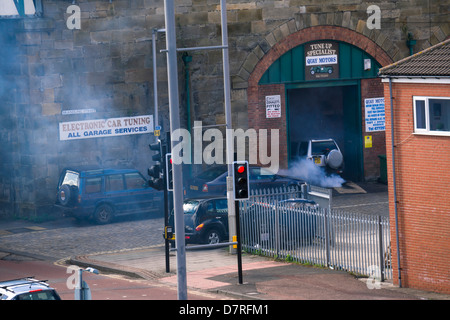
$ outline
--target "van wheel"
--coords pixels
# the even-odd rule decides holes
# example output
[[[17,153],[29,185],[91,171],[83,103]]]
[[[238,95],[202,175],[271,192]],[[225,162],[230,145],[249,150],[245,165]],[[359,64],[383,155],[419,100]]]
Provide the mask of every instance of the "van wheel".
[[[70,200],[72,196],[71,194],[71,190],[69,185],[65,184],[60,187],[60,190],[59,190],[57,195],[59,203],[64,206],[69,204]]]
[[[220,232],[215,229],[210,229],[205,233],[205,237],[204,239],[206,244],[216,244],[221,242],[222,241],[222,237]]]
[[[95,221],[99,224],[106,224],[111,222],[113,217],[113,208],[109,205],[105,204],[101,204],[103,205],[98,206],[95,211],[94,216]]]

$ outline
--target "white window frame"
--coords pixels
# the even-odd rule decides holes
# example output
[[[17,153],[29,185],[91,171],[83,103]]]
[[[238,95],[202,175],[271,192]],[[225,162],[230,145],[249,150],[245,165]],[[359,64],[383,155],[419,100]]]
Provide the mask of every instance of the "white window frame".
[[[414,134],[419,134],[439,136],[450,136],[450,131],[444,131],[430,130],[430,117],[429,100],[440,99],[446,100],[450,100],[450,97],[446,97],[424,96],[413,96],[413,104],[414,126]],[[424,101],[425,113],[425,128],[417,128],[417,118],[416,101]]]
[[[0,0],[3,3],[0,3],[0,19],[11,18],[13,19],[18,18],[31,17],[42,16],[43,12],[42,4],[42,0],[19,0],[24,6],[25,13],[21,14],[16,7],[13,0]]]

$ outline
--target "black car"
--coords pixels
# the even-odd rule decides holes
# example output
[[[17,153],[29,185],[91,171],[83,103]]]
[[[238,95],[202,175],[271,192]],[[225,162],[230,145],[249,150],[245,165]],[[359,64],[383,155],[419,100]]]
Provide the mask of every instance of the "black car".
[[[115,216],[139,213],[146,213],[153,212],[158,214],[162,214],[163,204],[163,193],[154,189],[149,186],[148,182],[138,170],[134,169],[112,169],[79,167],[77,168],[66,168],[62,170],[57,187],[56,205],[64,210],[69,215],[73,216],[78,219],[85,218],[93,218],[98,224],[105,224],[111,222]]]
[[[205,171],[193,179],[186,189],[188,189],[186,193],[188,197],[201,197],[222,196],[226,196],[226,178],[228,174],[227,166],[215,166]],[[249,177],[250,189],[259,189],[280,187],[299,186],[305,181],[276,174],[275,174],[265,168],[256,166],[249,166]]]
[[[186,199],[183,204],[185,228],[185,235],[186,243],[195,243],[216,244],[220,242],[228,240],[228,213],[227,198],[212,198],[208,199]],[[169,218],[169,225],[174,226],[174,213],[173,210]]]

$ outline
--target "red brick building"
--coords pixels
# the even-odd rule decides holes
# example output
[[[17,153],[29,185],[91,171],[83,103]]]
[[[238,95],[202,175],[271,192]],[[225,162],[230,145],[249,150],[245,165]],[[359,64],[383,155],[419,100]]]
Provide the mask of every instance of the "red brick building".
[[[383,78],[384,88],[386,120],[386,142],[391,228],[391,239],[394,273],[394,282],[402,286],[446,293],[450,293],[450,160],[450,38],[423,51],[380,69],[380,74]]]

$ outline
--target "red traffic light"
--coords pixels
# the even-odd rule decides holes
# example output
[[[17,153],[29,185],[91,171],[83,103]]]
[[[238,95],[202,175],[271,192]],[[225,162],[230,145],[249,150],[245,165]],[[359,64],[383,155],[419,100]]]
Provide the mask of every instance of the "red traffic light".
[[[245,166],[241,165],[237,168],[237,172],[240,173],[244,173],[245,171]]]

